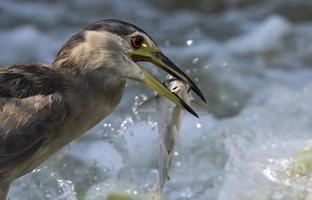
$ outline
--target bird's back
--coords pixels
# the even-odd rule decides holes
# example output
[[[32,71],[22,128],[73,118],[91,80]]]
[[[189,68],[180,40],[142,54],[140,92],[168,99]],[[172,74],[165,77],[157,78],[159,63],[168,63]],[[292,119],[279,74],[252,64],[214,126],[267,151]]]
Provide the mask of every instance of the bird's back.
[[[37,95],[48,95],[57,92],[63,91],[65,84],[64,80],[61,74],[52,69],[48,65],[38,64],[34,64],[24,65],[21,64],[0,68],[0,97],[17,98],[22,98],[29,97]]]
[[[9,182],[13,179],[22,174],[11,175],[15,172],[17,172],[18,164],[22,162],[41,148],[42,144],[50,138],[62,123],[66,113],[66,106],[63,100],[61,93],[65,86],[65,82],[61,75],[56,72],[45,65],[37,64],[32,65],[14,65],[0,69],[0,184],[4,182]]]

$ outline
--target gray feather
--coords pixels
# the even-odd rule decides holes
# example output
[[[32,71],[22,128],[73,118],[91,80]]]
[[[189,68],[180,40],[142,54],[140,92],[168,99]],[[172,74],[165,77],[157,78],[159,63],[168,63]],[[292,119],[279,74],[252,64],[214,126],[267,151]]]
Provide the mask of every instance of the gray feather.
[[[47,96],[41,95],[21,99],[15,98],[0,98],[0,173],[0,177],[9,169],[14,168],[14,166],[35,152],[41,147],[43,143],[47,142],[51,136],[55,133],[60,126],[66,114],[66,107],[60,95],[56,94],[52,94]]]

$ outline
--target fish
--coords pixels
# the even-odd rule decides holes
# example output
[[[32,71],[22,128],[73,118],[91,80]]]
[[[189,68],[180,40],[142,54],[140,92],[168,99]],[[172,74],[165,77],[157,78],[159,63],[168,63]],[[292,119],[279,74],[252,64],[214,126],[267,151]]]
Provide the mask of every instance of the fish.
[[[158,191],[160,196],[162,195],[165,184],[170,179],[169,172],[171,168],[174,154],[179,143],[180,139],[180,134],[181,122],[183,114],[183,108],[160,96],[161,95],[157,95],[143,102],[137,109],[138,112],[157,112],[156,120],[159,133],[160,149],[158,172],[158,185],[156,190]],[[163,84],[173,93],[181,98],[189,105],[200,113],[207,111],[205,107],[201,104],[193,99],[190,93],[190,86],[186,83],[180,80],[175,79],[171,78],[166,80]]]

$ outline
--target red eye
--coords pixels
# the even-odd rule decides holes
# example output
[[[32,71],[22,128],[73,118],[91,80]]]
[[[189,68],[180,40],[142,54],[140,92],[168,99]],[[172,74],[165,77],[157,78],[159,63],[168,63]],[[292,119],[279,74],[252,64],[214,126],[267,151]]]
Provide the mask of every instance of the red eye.
[[[141,48],[141,47],[144,42],[144,38],[141,36],[135,36],[131,38],[131,43],[133,47],[133,48],[137,49]]]

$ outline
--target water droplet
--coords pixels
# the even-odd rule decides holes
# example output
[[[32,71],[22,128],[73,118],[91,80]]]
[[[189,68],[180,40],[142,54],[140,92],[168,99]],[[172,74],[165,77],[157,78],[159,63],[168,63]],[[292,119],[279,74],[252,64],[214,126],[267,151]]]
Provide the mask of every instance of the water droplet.
[[[226,95],[222,95],[220,98],[221,101],[226,101],[227,100],[227,96]]]
[[[192,190],[188,187],[187,186],[186,190],[184,190],[181,194],[181,196],[185,198],[192,199],[193,195],[193,194]]]
[[[75,188],[73,182],[69,180],[57,179],[58,184],[60,188],[60,192],[63,194],[60,196],[69,197],[65,199],[75,199],[76,195]]]
[[[210,65],[205,65],[204,68],[207,69],[211,67]]]
[[[146,95],[142,94],[141,97],[143,101],[146,101],[148,98]]]
[[[187,40],[187,42],[186,42],[188,46],[192,45],[194,41],[192,40]]]
[[[199,62],[199,58],[196,58],[192,60],[193,65],[194,64],[198,64]]]
[[[230,71],[231,69],[228,65],[228,63],[224,62],[222,65],[222,67],[226,70]]]
[[[236,101],[234,101],[233,104],[234,107],[239,107],[239,103]]]
[[[199,123],[196,123],[196,128],[201,128],[203,126]]]
[[[34,173],[42,171],[41,170],[41,168],[36,168],[38,169],[34,169],[31,173]]]

